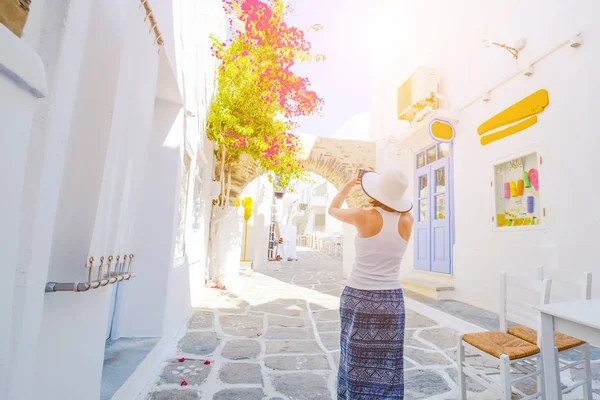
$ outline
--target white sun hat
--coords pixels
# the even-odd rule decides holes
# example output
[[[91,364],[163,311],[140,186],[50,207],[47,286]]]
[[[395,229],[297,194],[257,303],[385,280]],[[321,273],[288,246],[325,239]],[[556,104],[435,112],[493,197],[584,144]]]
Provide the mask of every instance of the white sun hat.
[[[407,176],[401,170],[393,169],[380,174],[368,170],[362,177],[361,184],[364,191],[369,197],[381,203],[386,206],[399,212],[407,212],[411,210],[413,206],[412,201],[405,196],[409,183]]]

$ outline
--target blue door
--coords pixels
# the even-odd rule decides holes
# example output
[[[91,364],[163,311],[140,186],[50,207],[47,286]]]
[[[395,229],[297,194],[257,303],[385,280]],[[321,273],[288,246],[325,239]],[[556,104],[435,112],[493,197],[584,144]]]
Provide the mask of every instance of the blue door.
[[[431,265],[431,271],[441,273],[450,274],[450,228],[448,210],[447,176],[448,168],[448,158],[443,158],[431,164],[431,176],[432,180],[431,189]]]
[[[428,167],[417,169],[415,186],[416,192],[416,198],[415,207],[417,215],[414,227],[415,241],[414,268],[419,270],[430,271],[430,252],[431,254],[430,237],[429,192],[430,172],[430,168]]]
[[[417,270],[449,274],[451,273],[451,245],[450,236],[451,232],[449,198],[450,194],[449,147],[445,144],[436,144],[417,154],[415,176],[415,208],[416,212],[415,233],[415,245],[414,266]]]

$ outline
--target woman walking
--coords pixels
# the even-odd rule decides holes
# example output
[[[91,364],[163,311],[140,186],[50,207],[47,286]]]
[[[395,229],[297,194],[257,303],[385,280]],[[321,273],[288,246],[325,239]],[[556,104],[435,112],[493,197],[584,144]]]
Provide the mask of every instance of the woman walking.
[[[334,198],[329,209],[329,214],[339,220],[355,226],[358,234],[355,240],[355,261],[349,279],[340,299],[341,328],[340,351],[340,363],[338,377],[338,400],[365,400],[404,399],[403,351],[405,320],[404,300],[399,278],[400,266],[412,232],[413,218],[409,212],[412,208],[412,203],[405,195],[409,180],[401,171],[395,170],[380,174],[369,171],[354,181],[349,182]],[[351,189],[359,184],[370,198],[372,209],[341,208]]]

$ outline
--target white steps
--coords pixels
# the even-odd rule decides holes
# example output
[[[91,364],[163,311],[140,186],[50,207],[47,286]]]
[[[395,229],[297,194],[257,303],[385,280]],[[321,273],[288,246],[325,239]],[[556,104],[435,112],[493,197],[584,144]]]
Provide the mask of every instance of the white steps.
[[[429,273],[413,272],[402,278],[401,283],[403,289],[409,290],[436,300],[444,300],[453,299],[453,295],[454,287],[452,277],[451,275]]]

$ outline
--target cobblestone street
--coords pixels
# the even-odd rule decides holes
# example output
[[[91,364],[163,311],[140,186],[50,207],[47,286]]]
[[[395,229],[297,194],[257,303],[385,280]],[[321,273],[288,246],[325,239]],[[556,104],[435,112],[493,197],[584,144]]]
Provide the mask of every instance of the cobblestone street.
[[[272,263],[265,274],[255,272],[245,279],[240,288],[231,291],[211,290],[207,291],[203,304],[196,309],[188,324],[187,332],[179,343],[176,355],[165,363],[163,370],[140,400],[181,400],[204,399],[227,400],[271,400],[334,399],[339,353],[339,296],[344,287],[341,278],[341,261],[319,252],[301,250],[296,263]],[[456,343],[456,331],[407,309],[407,327],[405,339],[405,376],[407,400],[425,399],[440,400],[457,398],[456,367],[453,360]],[[478,385],[469,381],[469,399],[495,399],[494,395],[485,391]],[[525,386],[520,389],[526,394],[533,388]]]

